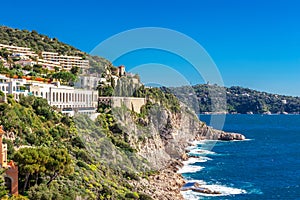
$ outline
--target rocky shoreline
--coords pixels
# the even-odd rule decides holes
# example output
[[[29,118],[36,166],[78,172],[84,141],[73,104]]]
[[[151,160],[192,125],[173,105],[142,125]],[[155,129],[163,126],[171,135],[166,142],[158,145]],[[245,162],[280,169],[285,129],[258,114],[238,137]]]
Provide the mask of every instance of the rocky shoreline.
[[[154,199],[165,200],[185,200],[180,192],[185,191],[191,190],[195,192],[207,194],[219,195],[222,192],[212,190],[204,187],[198,183],[193,183],[189,185],[184,178],[178,171],[178,170],[184,166],[183,162],[194,156],[189,156],[187,151],[181,155],[180,159],[170,161],[167,167],[163,169],[158,171],[157,174],[149,176],[148,178],[144,178],[138,181],[131,182],[132,186],[141,192],[150,196]],[[246,138],[242,134],[230,133],[226,133],[222,131],[222,133],[218,140],[228,141],[233,140],[243,140]]]
[[[179,160],[172,160],[169,165],[165,168],[161,170],[158,171],[157,174],[149,176],[148,178],[144,178],[138,181],[131,182],[131,185],[137,190],[142,193],[146,194],[150,196],[154,199],[165,200],[184,200],[184,199],[180,192],[182,187],[186,184],[186,182],[183,177],[182,175],[177,173],[178,169],[178,168],[183,166],[183,163]]]
[[[129,181],[133,188],[140,193],[146,194],[154,199],[165,200],[180,200],[184,197],[180,194],[182,188],[186,183],[182,175],[178,173],[178,170],[183,167],[183,161],[189,158],[186,149],[190,144],[189,141],[218,140],[228,141],[233,140],[243,140],[246,138],[241,134],[223,132],[225,131],[216,130],[202,122],[198,118],[189,108],[184,105],[181,105],[181,113],[174,113],[160,106],[155,106],[149,111],[149,115],[147,121],[147,126],[137,126],[130,112],[121,113],[120,123],[125,127],[124,131],[128,133],[129,143],[136,149],[138,149],[138,155],[146,159],[149,164],[149,168],[157,172],[156,174],[147,177],[141,178],[137,181]],[[197,187],[194,187],[193,190],[198,192],[207,193],[216,193],[216,191],[212,191]]]
[[[198,183],[196,182],[192,183],[188,183],[184,185],[181,187],[181,191],[186,191],[191,190],[195,192],[206,194],[218,195],[222,194],[221,192],[212,190],[204,187]],[[219,132],[221,132],[218,138],[218,140],[223,141],[241,140],[245,140],[246,139],[244,135],[235,133],[228,133],[221,131]],[[181,157],[181,161],[186,161],[190,158],[195,157],[197,158],[197,156],[194,156],[188,155],[189,151],[187,150]],[[193,145],[192,143],[191,145]]]

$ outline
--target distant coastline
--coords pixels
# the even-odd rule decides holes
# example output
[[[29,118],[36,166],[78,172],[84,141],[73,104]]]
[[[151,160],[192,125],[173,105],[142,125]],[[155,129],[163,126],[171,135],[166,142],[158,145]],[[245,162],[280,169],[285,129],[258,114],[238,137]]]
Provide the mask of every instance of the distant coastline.
[[[205,112],[203,113],[198,113],[198,115],[300,115],[300,113],[236,113],[220,112]]]
[[[229,88],[216,85],[204,84],[199,85],[168,88],[164,90],[169,90],[175,94],[180,100],[194,109],[196,113],[207,114],[267,114],[265,115],[274,114],[300,114],[300,97],[296,97],[269,93],[263,92],[237,86],[231,87]]]

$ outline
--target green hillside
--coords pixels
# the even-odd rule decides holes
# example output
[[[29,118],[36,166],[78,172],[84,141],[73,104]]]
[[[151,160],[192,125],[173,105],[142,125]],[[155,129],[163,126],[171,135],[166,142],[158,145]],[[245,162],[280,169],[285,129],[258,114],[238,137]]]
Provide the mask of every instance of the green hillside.
[[[281,95],[272,94],[258,91],[246,88],[238,87],[237,86],[228,88],[215,85],[203,84],[205,85],[196,85],[191,87],[185,86],[186,87],[171,88],[172,92],[176,94],[176,96],[186,103],[194,108],[197,113],[214,112],[218,112],[239,113],[244,114],[248,113],[259,114],[271,114],[287,113],[294,114],[300,114],[300,98],[296,97]]]
[[[38,52],[43,51],[56,52],[63,55],[74,55],[81,56],[85,55],[85,53],[71,46],[57,40],[59,39],[55,38],[51,38],[45,35],[39,34],[35,31],[31,31],[25,30],[15,29],[8,27],[4,26],[0,26],[0,42],[1,44],[17,46],[30,48],[34,51]]]
[[[90,73],[97,73],[101,74],[101,73],[105,72],[105,68],[109,69],[112,65],[110,61],[109,61],[104,58],[97,56],[92,56],[70,45],[64,43],[60,41],[56,38],[51,38],[45,35],[40,34],[33,30],[33,31],[24,30],[16,29],[4,26],[0,26],[0,44],[2,44],[22,47],[26,47],[30,48],[37,53],[44,51],[52,52],[56,52],[60,54],[60,55],[79,56],[90,61]]]
[[[8,157],[18,163],[19,169],[19,187],[20,193],[32,199],[62,199],[74,199],[78,196],[88,199],[127,199],[126,196],[138,195],[134,190],[127,182],[127,180],[134,179],[138,180],[142,176],[146,175],[140,171],[141,166],[144,172],[143,162],[135,153],[135,150],[124,140],[123,133],[117,126],[113,116],[109,113],[102,113],[95,122],[84,116],[80,116],[73,118],[63,115],[57,112],[50,107],[45,99],[30,96],[22,98],[18,104],[10,95],[7,103],[0,103],[0,123],[11,138],[3,141],[8,144]],[[115,152],[115,156],[124,161],[122,163],[114,159],[110,159],[112,152]],[[23,147],[17,151],[16,148]]]

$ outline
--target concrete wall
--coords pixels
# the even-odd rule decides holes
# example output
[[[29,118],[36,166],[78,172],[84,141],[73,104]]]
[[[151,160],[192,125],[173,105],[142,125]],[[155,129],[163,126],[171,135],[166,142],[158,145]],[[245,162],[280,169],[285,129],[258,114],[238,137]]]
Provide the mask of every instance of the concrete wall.
[[[134,111],[138,113],[140,113],[140,110],[142,106],[146,104],[146,100],[145,98],[127,97],[99,97],[99,103],[103,103],[107,105],[110,104],[110,106],[115,107],[120,107],[123,105],[127,107],[129,109]]]

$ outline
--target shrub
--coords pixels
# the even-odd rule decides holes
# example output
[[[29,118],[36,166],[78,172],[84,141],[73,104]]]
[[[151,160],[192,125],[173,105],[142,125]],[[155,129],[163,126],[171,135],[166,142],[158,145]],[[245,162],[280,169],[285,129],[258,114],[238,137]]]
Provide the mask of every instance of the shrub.
[[[154,199],[149,196],[148,195],[139,193],[139,200],[152,200]]]
[[[134,199],[139,199],[139,194],[136,192],[128,192],[130,193],[126,193],[125,197],[127,198]]]

